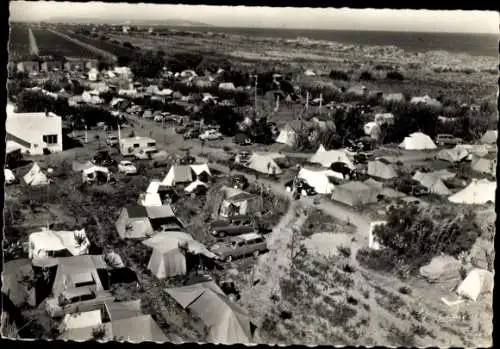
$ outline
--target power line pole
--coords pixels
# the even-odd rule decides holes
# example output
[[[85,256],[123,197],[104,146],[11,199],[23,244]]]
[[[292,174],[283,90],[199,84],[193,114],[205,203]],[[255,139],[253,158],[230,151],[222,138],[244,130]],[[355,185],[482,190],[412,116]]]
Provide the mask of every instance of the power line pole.
[[[255,82],[254,87],[255,88],[254,95],[254,111],[255,115],[259,114],[257,112],[257,95],[258,79],[258,75],[256,74],[251,76],[255,78]]]

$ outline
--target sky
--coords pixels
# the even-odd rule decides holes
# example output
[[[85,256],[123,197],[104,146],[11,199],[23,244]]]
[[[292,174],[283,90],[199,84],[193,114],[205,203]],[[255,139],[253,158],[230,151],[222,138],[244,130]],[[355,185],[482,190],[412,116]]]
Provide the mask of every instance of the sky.
[[[115,22],[130,20],[146,20],[177,19],[200,22],[220,27],[255,27],[309,29],[370,30],[435,32],[499,33],[499,14],[492,11],[452,11],[365,9],[278,8],[264,7],[185,5],[141,4],[90,2],[82,3],[42,1],[33,2],[23,1],[12,1],[10,7],[11,21],[44,21],[54,18],[98,18]]]

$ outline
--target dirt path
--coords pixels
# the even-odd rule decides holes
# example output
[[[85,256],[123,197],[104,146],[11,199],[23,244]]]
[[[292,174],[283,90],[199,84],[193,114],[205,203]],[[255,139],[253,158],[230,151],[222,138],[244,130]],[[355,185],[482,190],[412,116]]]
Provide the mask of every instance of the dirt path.
[[[28,30],[29,38],[29,44],[30,54],[33,55],[39,55],[39,51],[34,34],[31,28],[29,26]]]

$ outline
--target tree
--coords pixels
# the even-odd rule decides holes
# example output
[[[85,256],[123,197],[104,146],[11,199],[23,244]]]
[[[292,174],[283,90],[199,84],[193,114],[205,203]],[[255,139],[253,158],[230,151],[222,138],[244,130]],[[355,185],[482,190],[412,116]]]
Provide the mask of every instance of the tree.
[[[156,55],[151,52],[147,52],[146,54],[139,55],[130,63],[130,67],[135,77],[140,78],[156,78],[163,69],[165,63],[163,57]]]
[[[375,227],[373,234],[377,242],[389,249],[389,254],[394,253],[395,257],[416,268],[426,263],[433,257],[442,252],[457,257],[461,252],[469,250],[477,239],[479,228],[475,220],[475,213],[470,209],[465,209],[457,213],[455,208],[446,206],[425,208],[412,204],[404,204],[400,207],[392,208],[388,211],[387,224]]]
[[[368,71],[363,71],[360,75],[359,80],[363,80],[368,81],[374,80],[374,78],[372,74]]]
[[[332,70],[329,75],[330,78],[334,80],[343,80],[348,81],[349,79],[349,77],[346,72],[337,70]]]
[[[271,144],[273,141],[273,135],[271,127],[266,118],[259,118],[252,123],[246,131],[248,135],[252,140],[254,142],[264,144]]]
[[[220,132],[227,136],[233,136],[238,130],[238,123],[243,120],[243,116],[237,113],[231,108],[226,106],[213,105],[204,105],[200,110],[193,115],[193,119],[198,120],[203,119],[206,124],[216,124],[220,126]]]
[[[387,80],[397,80],[401,81],[404,80],[404,76],[401,72],[395,71],[389,71],[391,72],[387,72],[386,77]]]

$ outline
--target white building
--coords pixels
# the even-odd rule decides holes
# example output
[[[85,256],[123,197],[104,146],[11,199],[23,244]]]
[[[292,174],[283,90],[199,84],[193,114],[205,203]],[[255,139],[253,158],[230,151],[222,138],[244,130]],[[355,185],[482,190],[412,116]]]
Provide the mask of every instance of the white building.
[[[134,154],[138,150],[147,148],[151,149],[156,147],[156,142],[154,139],[147,137],[140,137],[136,137],[126,138],[121,138],[119,142],[120,149],[121,155],[130,155]]]
[[[63,150],[62,143],[62,118],[52,112],[20,113],[14,113],[13,107],[7,107],[6,134],[6,139],[16,143],[20,146],[22,153],[28,153],[32,155],[42,155],[44,147],[51,152],[60,152]]]

